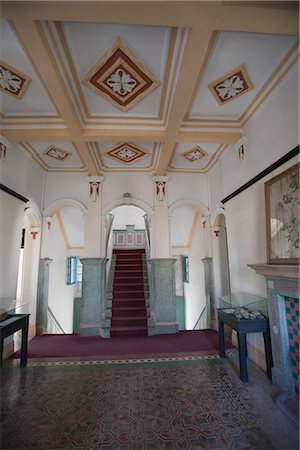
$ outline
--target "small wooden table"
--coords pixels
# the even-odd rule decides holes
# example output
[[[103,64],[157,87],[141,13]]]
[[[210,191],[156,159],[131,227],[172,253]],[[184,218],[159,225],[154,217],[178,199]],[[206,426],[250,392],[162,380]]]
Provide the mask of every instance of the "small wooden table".
[[[267,373],[268,378],[271,379],[272,355],[270,334],[269,327],[269,321],[267,318],[261,319],[238,319],[232,314],[225,313],[222,309],[218,309],[219,333],[219,352],[221,358],[225,358],[224,322],[226,324],[237,332],[239,349],[240,379],[244,382],[248,382],[247,359],[247,348],[246,333],[255,333],[262,332],[264,340],[266,361]]]
[[[9,314],[5,320],[0,321],[0,341],[1,348],[0,361],[0,365],[2,365],[3,353],[3,342],[5,338],[12,334],[21,329],[22,331],[21,352],[20,367],[26,367],[27,363],[27,354],[28,336],[29,314]]]

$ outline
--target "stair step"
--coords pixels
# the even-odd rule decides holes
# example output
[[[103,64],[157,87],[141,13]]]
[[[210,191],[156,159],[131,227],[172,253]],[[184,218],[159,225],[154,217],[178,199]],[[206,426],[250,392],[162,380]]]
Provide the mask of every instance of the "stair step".
[[[147,327],[132,327],[129,329],[126,327],[113,327],[110,332],[110,336],[113,337],[122,337],[141,336],[147,336],[148,332]]]
[[[129,250],[119,250],[115,249],[113,252],[116,256],[115,272],[114,276],[112,308],[111,330],[110,337],[145,336],[148,334],[147,329],[147,311],[145,301],[145,290],[148,290],[148,284],[144,285],[144,277],[145,271],[142,257],[145,253],[145,249]]]
[[[138,291],[140,292],[144,292],[144,284],[140,283],[141,284],[123,284],[125,283],[118,284],[114,283],[113,287],[113,291],[116,292],[134,292]]]
[[[113,303],[114,307],[118,308],[121,307],[145,307],[145,299],[114,299]]]
[[[126,318],[128,317],[124,318],[113,318],[111,322],[111,324],[112,328],[117,327],[126,327],[131,328],[139,326],[147,326],[147,318],[144,317],[140,318],[134,317]]]
[[[117,307],[113,307],[112,311],[113,317],[119,317],[132,316],[130,317],[136,316],[134,317],[146,316],[147,312],[145,305],[141,306],[129,306]]]

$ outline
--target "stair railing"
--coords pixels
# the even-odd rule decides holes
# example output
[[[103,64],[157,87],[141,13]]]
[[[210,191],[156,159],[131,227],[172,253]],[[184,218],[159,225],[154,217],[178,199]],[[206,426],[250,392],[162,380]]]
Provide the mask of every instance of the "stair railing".
[[[56,318],[50,307],[48,305],[47,312],[47,332],[51,334],[65,334],[65,332],[60,324]]]
[[[205,305],[196,322],[193,328],[195,330],[203,329],[207,328],[207,319],[206,314],[207,310],[207,306]]]
[[[106,220],[106,228],[107,232],[106,235],[106,257],[108,261],[107,263],[106,270],[106,276],[108,280],[108,278],[110,270],[112,258],[113,248],[114,243],[113,242],[113,236],[112,227],[114,219],[115,216],[113,214],[109,214]]]

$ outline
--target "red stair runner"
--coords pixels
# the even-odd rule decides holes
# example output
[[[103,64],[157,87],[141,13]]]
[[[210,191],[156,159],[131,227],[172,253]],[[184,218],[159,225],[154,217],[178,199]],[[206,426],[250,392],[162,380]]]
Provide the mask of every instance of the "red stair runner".
[[[113,251],[116,256],[116,262],[114,278],[112,308],[111,337],[147,336],[147,313],[145,301],[145,295],[143,273],[142,256],[144,253],[144,249],[128,250],[115,250]]]

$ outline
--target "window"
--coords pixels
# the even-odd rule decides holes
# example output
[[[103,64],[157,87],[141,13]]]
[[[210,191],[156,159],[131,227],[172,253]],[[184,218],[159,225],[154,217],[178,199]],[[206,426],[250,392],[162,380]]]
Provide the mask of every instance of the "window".
[[[77,276],[78,258],[76,257],[68,257],[67,260],[67,283],[68,285],[75,284],[77,281]]]
[[[183,282],[189,283],[189,257],[187,256],[182,256],[182,266],[183,278]]]

